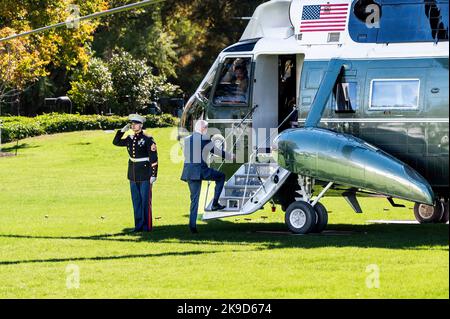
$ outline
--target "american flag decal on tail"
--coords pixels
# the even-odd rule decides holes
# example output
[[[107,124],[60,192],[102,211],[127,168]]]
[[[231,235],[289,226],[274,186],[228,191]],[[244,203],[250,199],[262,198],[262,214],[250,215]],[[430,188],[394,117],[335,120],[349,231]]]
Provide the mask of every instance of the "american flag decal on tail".
[[[346,27],[349,4],[331,4],[311,5],[307,5],[303,6],[303,8],[300,26],[300,32],[337,31],[344,31]]]

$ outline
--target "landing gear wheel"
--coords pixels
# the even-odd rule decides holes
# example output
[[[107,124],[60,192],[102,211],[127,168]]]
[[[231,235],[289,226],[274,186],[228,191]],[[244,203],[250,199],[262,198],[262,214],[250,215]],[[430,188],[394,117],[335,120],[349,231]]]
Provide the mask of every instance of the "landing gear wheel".
[[[443,202],[444,208],[444,212],[442,217],[440,221],[441,223],[445,223],[444,224],[449,222],[449,201],[447,200],[444,204]]]
[[[316,233],[320,233],[324,231],[328,223],[328,213],[324,205],[318,202],[314,207],[315,211],[316,211],[317,217],[315,226],[312,231],[312,232]]]
[[[293,233],[298,234],[306,234],[312,231],[315,226],[317,217],[314,209],[309,203],[301,201],[292,203],[287,209],[285,216],[285,222],[288,227]]]
[[[422,224],[431,223],[435,223],[439,222],[442,218],[444,213],[444,207],[443,203],[439,202],[438,202],[433,206],[431,206],[423,204],[416,203],[414,207],[414,214],[417,221]]]

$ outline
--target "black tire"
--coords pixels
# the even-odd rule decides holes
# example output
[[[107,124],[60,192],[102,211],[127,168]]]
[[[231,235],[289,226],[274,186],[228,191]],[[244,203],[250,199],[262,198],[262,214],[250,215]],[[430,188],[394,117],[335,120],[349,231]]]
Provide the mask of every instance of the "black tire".
[[[285,222],[288,227],[290,231],[296,234],[306,234],[311,232],[315,226],[316,222],[316,213],[313,207],[309,203],[301,201],[292,203],[287,209],[285,216]]]
[[[315,210],[317,215],[316,222],[315,226],[312,231],[314,233],[320,233],[324,231],[327,226],[328,222],[328,213],[324,205],[318,202],[314,207]]]
[[[417,221],[422,224],[432,223],[436,223],[440,222],[443,217],[444,211],[443,202],[442,204],[439,200],[434,206],[430,206],[423,204],[416,203],[414,207],[414,214]]]
[[[440,222],[445,224],[445,223],[449,222],[449,202],[447,199],[446,202],[444,204],[444,212],[442,217],[440,221]]]

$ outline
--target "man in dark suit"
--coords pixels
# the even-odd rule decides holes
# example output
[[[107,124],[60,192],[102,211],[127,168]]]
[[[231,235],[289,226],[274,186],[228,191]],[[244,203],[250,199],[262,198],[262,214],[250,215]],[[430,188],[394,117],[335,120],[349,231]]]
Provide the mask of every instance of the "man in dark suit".
[[[189,184],[191,202],[190,209],[190,220],[189,227],[192,233],[197,233],[196,224],[202,180],[213,181],[216,183],[214,197],[211,210],[216,211],[224,209],[226,207],[219,204],[219,198],[225,182],[225,174],[216,170],[209,168],[206,162],[210,153],[225,159],[234,160],[235,156],[217,148],[211,140],[206,134],[208,129],[208,123],[202,120],[196,121],[195,129],[193,134],[185,138],[184,143],[184,151],[185,161],[181,179]]]

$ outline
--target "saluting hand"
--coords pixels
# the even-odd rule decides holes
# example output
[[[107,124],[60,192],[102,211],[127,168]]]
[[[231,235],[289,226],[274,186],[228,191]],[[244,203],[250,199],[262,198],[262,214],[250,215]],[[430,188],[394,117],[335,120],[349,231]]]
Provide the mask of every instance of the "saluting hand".
[[[130,128],[130,124],[128,124],[124,126],[121,130],[122,134],[123,133],[127,132]]]

